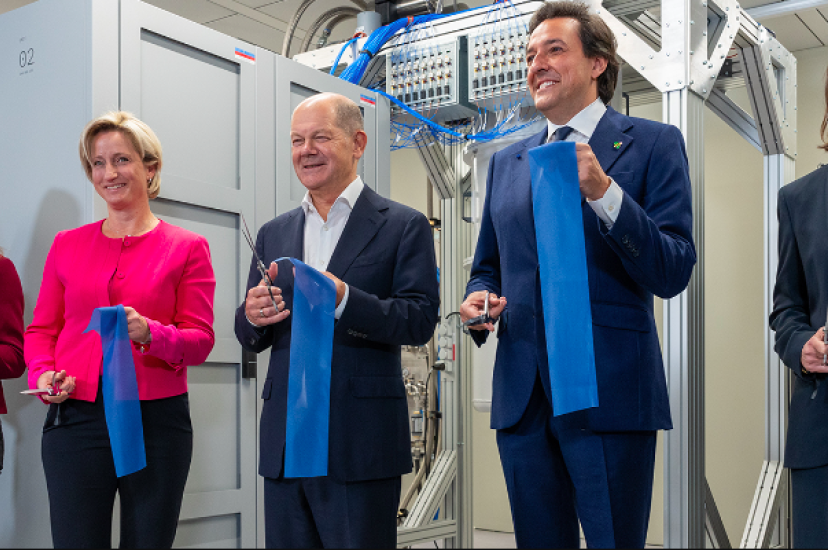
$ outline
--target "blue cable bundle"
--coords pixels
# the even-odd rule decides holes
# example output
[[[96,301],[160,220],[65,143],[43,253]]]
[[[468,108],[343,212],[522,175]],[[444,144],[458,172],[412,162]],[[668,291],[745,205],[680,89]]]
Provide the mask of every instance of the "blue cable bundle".
[[[392,118],[392,130],[396,130],[398,136],[391,146],[392,150],[418,146],[415,137],[418,133],[424,132],[432,134],[436,141],[444,145],[450,145],[472,140],[480,143],[494,140],[524,129],[538,120],[538,114],[526,120],[521,112],[522,101],[513,99],[508,105],[500,105],[496,111],[494,125],[486,129],[488,113],[480,107],[478,113],[478,122],[448,128],[423,115],[383,90],[371,88],[375,92],[387,98],[394,104],[421,124],[411,124]],[[401,18],[375,30],[368,38],[356,59],[340,74],[339,78],[359,85],[370,62],[383,46],[404,29],[424,25],[447,16],[442,13]],[[488,10],[484,24],[484,28],[495,14],[498,18],[490,24],[500,28],[502,19],[510,19],[508,30],[518,26],[510,20],[518,16],[518,12],[510,0],[497,0],[493,5],[476,7],[466,11],[482,9]],[[356,39],[351,39],[343,45],[331,70],[333,75],[344,52]]]
[[[411,18],[401,18],[385,26],[376,29],[369,37],[365,43],[363,49],[357,58],[340,76],[341,79],[357,84],[359,83],[367,68],[369,62],[386,43],[398,32],[407,26],[412,25],[414,26],[427,23],[447,16],[442,14],[430,14],[428,15],[422,15]]]
[[[334,76],[335,71],[339,64],[339,62],[344,53],[349,46],[361,37],[357,36],[350,39],[344,44],[339,52],[331,69],[329,74]]]

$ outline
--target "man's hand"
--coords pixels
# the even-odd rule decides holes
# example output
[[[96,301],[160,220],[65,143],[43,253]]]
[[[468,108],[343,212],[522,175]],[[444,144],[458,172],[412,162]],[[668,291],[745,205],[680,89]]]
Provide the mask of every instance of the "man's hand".
[[[801,354],[801,359],[802,367],[809,372],[816,373],[828,373],[828,366],[826,366],[824,360],[826,352],[826,347],[823,342],[824,336],[824,327],[818,330],[806,343],[803,347]]]
[[[465,324],[465,322],[484,313],[484,302],[486,291],[477,291],[470,294],[459,308],[461,319]],[[492,319],[497,320],[502,312],[506,305],[506,297],[497,297],[494,293],[489,293],[489,315]],[[490,332],[494,330],[494,324],[492,322],[483,324],[470,326],[468,328],[472,330],[489,330]]]
[[[245,304],[245,313],[249,321],[258,326],[262,327],[275,324],[282,321],[290,314],[289,310],[285,309],[285,303],[281,294],[281,289],[274,286],[268,289],[267,282],[263,279],[258,286],[251,288],[248,292]],[[271,280],[275,280],[278,273],[278,265],[273,261],[268,270],[268,274]],[[276,304],[276,308],[274,308],[271,298],[271,292]]]
[[[611,183],[611,179],[606,174],[601,167],[591,148],[588,144],[576,143],[576,152],[580,190],[582,195],[588,199],[593,201],[602,198],[609,187]]]
[[[321,272],[335,283],[336,287],[336,306],[338,307],[344,297],[346,287],[344,282],[331,273],[326,271],[327,272]]]

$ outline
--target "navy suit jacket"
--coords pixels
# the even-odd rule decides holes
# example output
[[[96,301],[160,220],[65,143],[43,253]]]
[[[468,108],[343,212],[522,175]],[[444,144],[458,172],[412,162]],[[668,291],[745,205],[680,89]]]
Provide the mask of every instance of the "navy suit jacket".
[[[828,307],[828,220],[828,165],[780,189],[778,196],[779,237],[778,242],[779,261],[774,296],[774,306],[770,318],[770,326],[775,332],[775,349],[783,361],[795,374],[790,405],[784,465],[791,468],[813,468],[828,464],[828,385],[825,374],[806,374],[802,373],[801,352],[806,342],[825,324]]]
[[[677,127],[625,116],[608,107],[589,143],[603,169],[625,191],[621,209],[611,231],[584,200],[582,206],[592,319],[599,405],[583,414],[586,425],[594,431],[630,431],[672,428],[665,377],[653,313],[653,294],[667,299],[680,293],[688,283],[696,258],[692,235],[691,187],[683,138]],[[527,406],[538,372],[551,403],[536,240],[533,212],[530,173],[527,151],[546,142],[547,130],[496,153],[490,160],[487,189],[480,232],[467,293],[487,289],[508,299],[497,328],[498,344],[494,371],[491,426],[498,430],[517,424]],[[475,330],[474,339],[480,345],[488,334]]]
[[[349,285],[349,298],[341,317],[335,323],[332,359],[329,447],[329,476],[343,482],[396,477],[412,470],[407,402],[401,372],[400,345],[424,345],[433,335],[438,316],[439,296],[433,238],[430,224],[421,213],[382,197],[366,186],[356,202],[327,269]],[[247,322],[243,302],[236,312],[235,327],[237,338],[244,348],[257,353],[272,346],[270,362],[262,396],[264,400],[260,428],[260,475],[278,479],[282,472],[286,425],[288,378],[292,316],[265,329],[258,329]],[[266,263],[283,256],[303,259],[305,215],[298,207],[265,224],[258,233],[256,247],[259,257]],[[293,276],[289,264],[283,263],[274,284],[281,289],[287,308],[292,310]],[[251,262],[248,289],[258,284],[262,277]]]

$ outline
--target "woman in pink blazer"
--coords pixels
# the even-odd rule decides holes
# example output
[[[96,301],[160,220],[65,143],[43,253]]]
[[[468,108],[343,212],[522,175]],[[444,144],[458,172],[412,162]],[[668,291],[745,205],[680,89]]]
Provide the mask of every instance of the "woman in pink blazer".
[[[57,234],[47,258],[33,321],[26,331],[24,349],[30,387],[59,389],[59,395],[42,397],[50,404],[43,431],[42,455],[50,502],[51,528],[55,547],[110,547],[113,501],[118,491],[121,504],[121,547],[170,547],[173,542],[192,454],[192,436],[187,391],[187,366],[203,364],[214,345],[213,308],[215,281],[206,238],[159,220],[150,210],[149,201],[159,195],[159,172],[162,166],[161,146],[151,129],[128,113],[113,112],[91,121],[80,139],[80,160],[97,193],[107,202],[107,219]],[[139,392],[148,467],[122,478],[116,477],[101,391],[102,355],[100,338],[96,332],[84,332],[95,308],[122,304],[126,312]]]

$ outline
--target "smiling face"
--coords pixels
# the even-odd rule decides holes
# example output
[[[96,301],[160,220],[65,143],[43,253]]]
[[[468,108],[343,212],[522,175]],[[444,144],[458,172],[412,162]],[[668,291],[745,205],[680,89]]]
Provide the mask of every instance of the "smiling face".
[[[312,195],[319,194],[337,196],[356,178],[357,164],[364,151],[367,140],[366,132],[358,130],[351,134],[337,124],[336,111],[336,103],[340,98],[328,96],[319,96],[307,100],[298,106],[294,112],[291,123],[291,145],[293,166],[299,179]]]
[[[110,208],[121,209],[133,207],[148,200],[148,180],[154,176],[156,168],[145,166],[142,159],[128,138],[118,131],[108,131],[100,134],[94,139],[91,158],[91,167],[92,181],[96,191],[106,202]]]
[[[526,55],[528,67],[527,84],[536,106],[551,122],[561,125],[568,123],[574,116],[598,97],[597,78],[606,70],[607,60],[601,57],[589,58],[584,55],[583,46],[579,36],[579,23],[574,19],[566,17],[546,19],[531,33]]]

